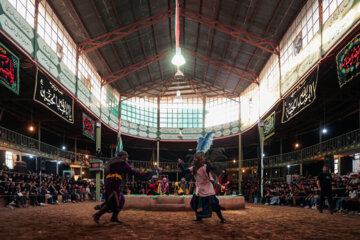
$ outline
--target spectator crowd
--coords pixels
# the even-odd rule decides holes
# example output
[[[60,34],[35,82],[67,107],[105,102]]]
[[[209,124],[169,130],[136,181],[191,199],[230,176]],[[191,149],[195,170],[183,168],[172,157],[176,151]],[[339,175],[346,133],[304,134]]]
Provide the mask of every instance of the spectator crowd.
[[[259,200],[259,187],[258,180],[254,180],[244,181],[242,185],[243,191],[246,201],[254,203],[261,203],[267,205],[296,206],[317,209],[320,199],[320,191],[317,184],[317,177],[310,176],[296,178],[289,182],[282,180],[265,180],[264,189],[264,196],[262,200]],[[360,214],[360,173],[349,173],[348,175],[340,176],[332,173],[332,185],[333,207],[334,211],[353,214],[354,213]],[[326,201],[327,207],[330,207],[328,201]]]
[[[11,208],[16,207],[28,207],[29,205],[36,206],[47,204],[57,204],[60,202],[79,202],[87,199],[94,200],[95,196],[95,185],[92,183],[81,179],[75,180],[74,178],[64,177],[52,174],[42,174],[29,172],[25,173],[19,173],[10,171],[4,164],[0,170],[0,197],[5,199],[5,205]]]

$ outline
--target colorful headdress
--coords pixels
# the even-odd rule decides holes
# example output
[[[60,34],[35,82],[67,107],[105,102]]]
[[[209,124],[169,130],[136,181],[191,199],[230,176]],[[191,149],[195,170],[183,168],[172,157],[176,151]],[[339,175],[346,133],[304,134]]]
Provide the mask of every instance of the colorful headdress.
[[[198,144],[196,149],[196,153],[201,152],[205,154],[210,148],[212,144],[213,140],[213,139],[215,136],[215,132],[213,131],[208,133],[203,137],[200,137],[198,140]]]

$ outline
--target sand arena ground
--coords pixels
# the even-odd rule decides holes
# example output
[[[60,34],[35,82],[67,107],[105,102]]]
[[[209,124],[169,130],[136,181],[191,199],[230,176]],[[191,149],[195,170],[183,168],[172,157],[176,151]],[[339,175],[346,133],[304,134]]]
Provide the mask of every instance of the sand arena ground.
[[[120,213],[120,219],[125,223],[121,224],[109,223],[110,215],[106,214],[101,219],[100,226],[94,223],[91,217],[94,212],[93,207],[95,203],[89,202],[85,203],[73,204],[69,203],[56,206],[32,207],[25,209],[12,209],[0,208],[0,240],[15,239],[111,239],[243,239],[349,239],[353,240],[360,239],[360,215],[345,216],[338,214],[330,215],[327,211],[320,215],[316,210],[299,208],[262,206],[247,204],[245,210],[233,211],[224,211],[224,215],[228,222],[220,225],[216,216],[201,223],[195,223],[191,221],[194,216],[192,212],[157,212],[128,210]]]

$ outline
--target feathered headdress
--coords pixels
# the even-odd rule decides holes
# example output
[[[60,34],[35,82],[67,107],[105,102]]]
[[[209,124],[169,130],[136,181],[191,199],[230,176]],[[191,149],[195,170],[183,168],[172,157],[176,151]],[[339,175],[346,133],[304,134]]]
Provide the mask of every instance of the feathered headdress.
[[[208,133],[203,137],[200,137],[198,140],[198,144],[196,150],[196,152],[201,152],[205,154],[210,148],[212,144],[213,140],[213,139],[215,136],[215,132],[213,131]]]

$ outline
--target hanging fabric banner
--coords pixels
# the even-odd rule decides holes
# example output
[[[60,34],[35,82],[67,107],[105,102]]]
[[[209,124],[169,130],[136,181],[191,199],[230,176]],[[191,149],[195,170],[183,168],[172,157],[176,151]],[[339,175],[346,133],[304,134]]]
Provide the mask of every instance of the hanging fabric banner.
[[[267,117],[264,121],[264,141],[266,140],[275,134],[275,112],[276,114],[275,110],[272,114]]]
[[[33,99],[50,110],[54,113],[70,123],[74,123],[74,99],[65,93],[57,87],[55,83],[45,76],[42,72],[37,69],[35,85],[34,95]]]
[[[19,93],[19,84],[20,82],[19,77],[20,61],[18,57],[9,50],[1,43],[0,44],[0,83],[2,84],[18,95]]]
[[[118,132],[117,141],[116,149],[115,152],[115,156],[117,156],[120,151],[123,151],[123,145],[121,136],[120,132]]]
[[[283,100],[283,104],[282,123],[289,121],[290,119],[294,117],[309,106],[315,101],[316,97],[316,90],[318,78],[318,68],[309,75],[306,80],[301,83]]]
[[[82,113],[82,131],[83,135],[84,135],[89,138],[95,141],[95,121],[90,118],[89,116],[84,113]]]
[[[354,38],[337,54],[336,58],[338,78],[339,83],[340,87],[341,87],[354,78],[360,74],[360,34],[359,34]]]

